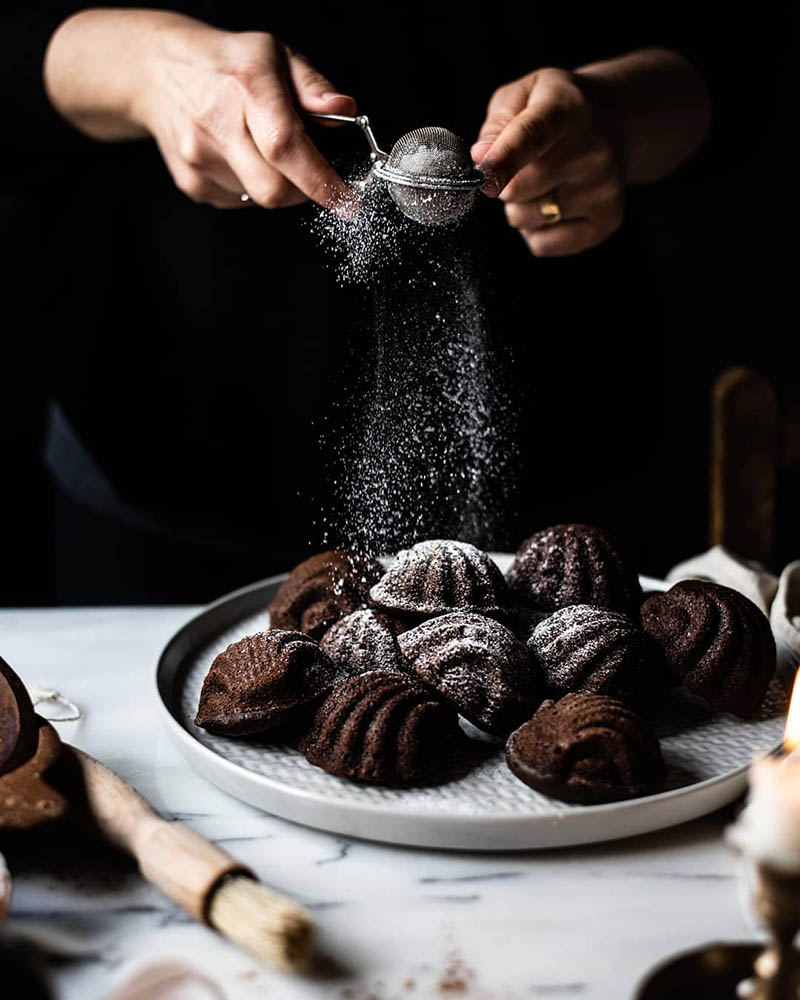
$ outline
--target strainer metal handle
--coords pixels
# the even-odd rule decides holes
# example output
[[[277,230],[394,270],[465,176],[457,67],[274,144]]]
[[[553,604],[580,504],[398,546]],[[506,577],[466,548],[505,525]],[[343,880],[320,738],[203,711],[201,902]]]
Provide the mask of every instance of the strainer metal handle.
[[[357,116],[350,116],[331,114],[313,113],[309,113],[309,117],[316,119],[335,121],[356,125],[361,128],[365,135],[370,147],[370,158],[372,162],[378,161],[386,161],[389,154],[380,149],[378,145],[367,117],[363,115]]]

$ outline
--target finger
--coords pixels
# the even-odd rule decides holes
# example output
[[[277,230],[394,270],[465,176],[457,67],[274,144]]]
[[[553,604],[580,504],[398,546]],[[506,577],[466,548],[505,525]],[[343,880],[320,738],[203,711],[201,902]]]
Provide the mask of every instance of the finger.
[[[182,180],[179,185],[182,191],[193,201],[199,204],[207,204],[219,209],[241,209],[247,207],[250,203],[241,199],[242,192],[233,192],[217,184],[210,178],[195,174]]]
[[[510,226],[521,230],[532,230],[548,228],[578,219],[590,219],[610,234],[621,224],[623,215],[623,198],[619,189],[610,185],[599,184],[591,186],[566,185],[551,190],[544,195],[526,202],[513,202],[505,204],[505,214]],[[554,201],[561,209],[562,220],[556,224],[542,213],[542,204]]]
[[[512,228],[531,231],[556,224],[551,219],[547,219],[542,213],[540,205],[544,200],[543,198],[527,202],[518,202],[507,204],[505,208],[506,219]],[[578,211],[574,204],[570,205],[559,194],[557,201],[562,214],[562,222],[584,217],[585,213]]]
[[[486,119],[480,129],[478,139],[470,150],[474,163],[481,163],[490,148],[509,123],[526,107],[530,89],[530,78],[523,78],[497,89],[489,102]]]
[[[307,200],[305,195],[284,176],[266,162],[255,145],[249,133],[243,130],[237,139],[231,142],[228,149],[228,156],[231,172],[241,181],[241,191],[247,193],[256,204],[263,208],[271,209],[301,204]]]
[[[581,186],[563,185],[549,188],[534,198],[524,201],[507,202],[504,207],[507,222],[514,228],[522,230],[533,230],[577,219],[589,218],[601,209],[599,199],[593,196],[592,190]],[[553,202],[557,204],[561,212],[561,221],[557,223],[542,213],[542,205]]]
[[[544,103],[527,108],[514,118],[499,135],[480,163],[480,167],[491,181],[484,191],[491,196],[497,196],[512,177],[528,163],[545,154],[561,140],[567,128],[569,113],[559,106]]]
[[[357,105],[355,99],[339,92],[329,80],[298,54],[287,50],[290,77],[300,105],[306,111],[353,116],[357,115]]]
[[[543,195],[565,184],[589,187],[593,186],[610,185],[616,188],[620,187],[619,172],[609,146],[600,139],[587,143],[583,137],[577,140],[572,136],[566,137],[546,153],[521,169],[509,182],[499,196],[502,201],[526,201]]]
[[[242,188],[238,186],[234,189],[228,188],[227,183],[219,184],[216,178],[207,172],[205,167],[201,170],[194,168],[182,158],[174,155],[171,149],[160,147],[164,160],[177,187],[194,202],[211,204],[219,208],[244,208],[247,203],[241,201]]]
[[[542,229],[520,231],[531,252],[538,257],[553,257],[566,256],[584,251],[600,244],[610,236],[611,232],[588,219],[575,219]]]
[[[352,192],[311,141],[294,106],[285,53],[277,50],[267,57],[267,72],[251,86],[251,98],[245,106],[246,124],[256,148],[265,162],[283,176],[307,197],[321,205],[336,210],[341,206],[349,206],[353,199]]]
[[[499,198],[506,203],[517,202],[526,202],[541,197],[571,181],[572,175],[568,159],[556,154],[559,146],[541,159],[527,165],[517,173],[500,193]]]
[[[499,89],[490,102],[487,119],[482,128],[479,141],[473,149],[473,157],[487,176],[483,191],[492,197],[498,195],[512,177],[527,163],[544,155],[561,141],[567,132],[574,102],[561,80],[561,74],[541,71]],[[486,143],[491,139],[488,149]]]
[[[246,185],[224,160],[215,158],[204,166],[203,171],[215,184],[237,197],[246,192]]]

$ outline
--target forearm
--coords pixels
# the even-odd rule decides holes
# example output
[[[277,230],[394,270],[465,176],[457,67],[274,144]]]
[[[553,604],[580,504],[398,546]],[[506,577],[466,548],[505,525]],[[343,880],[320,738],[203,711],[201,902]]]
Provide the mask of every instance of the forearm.
[[[153,71],[152,61],[163,39],[174,29],[193,25],[208,30],[205,26],[182,15],[167,11],[140,9],[88,9],[75,14],[62,23],[52,36],[45,58],[44,69],[45,86],[51,103],[67,121],[93,139],[108,141],[142,138],[147,135],[140,106],[143,88]]]
[[[703,142],[709,130],[711,114],[709,93],[702,75],[681,55],[668,50],[646,48],[617,58],[580,67],[575,73],[607,119],[607,128],[616,147],[625,182],[633,184],[644,184],[662,179],[691,157]]]

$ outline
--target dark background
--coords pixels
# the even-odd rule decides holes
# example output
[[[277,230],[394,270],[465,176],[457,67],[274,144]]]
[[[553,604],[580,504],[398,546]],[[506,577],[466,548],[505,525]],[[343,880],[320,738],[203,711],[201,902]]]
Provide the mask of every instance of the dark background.
[[[370,336],[370,296],[361,288],[341,288],[303,217],[310,209],[224,213],[189,202],[174,186],[151,143],[105,146],[84,140],[49,111],[37,77],[43,46],[70,5],[9,5],[0,25],[4,133],[0,139],[0,358],[0,605],[208,600],[227,589],[285,569],[322,544],[313,523],[330,497],[318,427],[348,390],[347,359],[365,350]],[[667,45],[687,54],[706,75],[714,97],[716,125],[699,157],[664,183],[629,192],[625,227],[604,246],[569,259],[535,260],[504,222],[500,205],[483,200],[464,235],[481,256],[493,336],[511,351],[520,425],[519,487],[505,517],[493,526],[491,544],[507,548],[549,523],[579,519],[601,524],[624,536],[644,571],[656,574],[707,545],[709,395],[714,376],[726,366],[745,363],[784,377],[794,369],[794,259],[796,99],[789,57],[794,27],[768,4],[754,17],[657,9],[633,19],[591,9],[505,11],[499,20],[465,18],[462,5],[427,4],[423,32],[414,20],[374,11],[355,20],[337,19],[322,6],[266,13],[259,4],[196,4],[196,14],[225,27],[269,29],[306,54],[367,112],[385,142],[421,124],[444,124],[470,139],[476,134],[493,88],[540,65],[574,66],[648,44]],[[114,490],[111,500],[73,462],[56,484],[42,457],[54,400]],[[319,142],[337,161],[363,155],[363,138],[353,130],[320,131]],[[798,556],[788,541],[776,561]]]

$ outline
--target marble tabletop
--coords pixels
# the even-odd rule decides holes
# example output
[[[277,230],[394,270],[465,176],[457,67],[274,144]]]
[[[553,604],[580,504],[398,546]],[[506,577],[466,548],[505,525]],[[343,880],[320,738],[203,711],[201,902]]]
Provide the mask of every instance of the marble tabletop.
[[[14,875],[14,896],[6,932],[44,945],[55,995],[61,1000],[100,1000],[144,963],[158,959],[179,960],[216,978],[229,1000],[390,1000],[566,998],[625,1000],[648,968],[670,954],[708,940],[746,940],[757,936],[745,904],[735,860],[721,841],[730,810],[660,833],[590,847],[508,854],[469,854],[395,847],[339,838],[266,815],[227,796],[191,771],[170,744],[158,715],[154,679],[158,653],[176,629],[196,611],[190,607],[0,611],[0,651],[27,683],[59,689],[83,708],[82,721],[58,724],[62,737],[98,757],[139,789],[165,816],[179,819],[232,852],[270,884],[303,902],[318,917],[321,958],[311,975],[294,977],[269,969],[198,924],[140,878],[132,864],[79,835],[31,838],[4,850]]]

